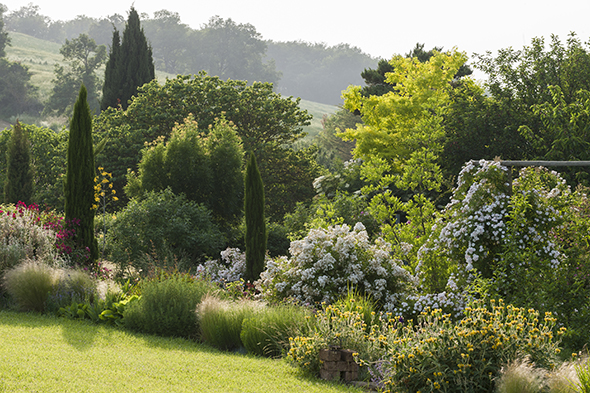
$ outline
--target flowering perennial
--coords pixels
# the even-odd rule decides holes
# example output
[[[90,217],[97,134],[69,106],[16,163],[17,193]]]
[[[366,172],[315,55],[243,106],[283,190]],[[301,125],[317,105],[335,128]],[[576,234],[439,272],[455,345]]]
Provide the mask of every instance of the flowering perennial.
[[[331,304],[340,297],[345,296],[348,288],[353,287],[360,292],[370,296],[387,310],[392,309],[403,299],[414,284],[412,277],[391,256],[390,244],[380,239],[373,244],[369,242],[368,234],[362,224],[357,223],[352,231],[348,225],[331,226],[327,228],[312,229],[304,239],[291,242],[290,250],[291,258],[281,257],[267,262],[267,267],[256,284],[258,289],[264,297],[274,299],[293,298],[308,304],[326,303]]]

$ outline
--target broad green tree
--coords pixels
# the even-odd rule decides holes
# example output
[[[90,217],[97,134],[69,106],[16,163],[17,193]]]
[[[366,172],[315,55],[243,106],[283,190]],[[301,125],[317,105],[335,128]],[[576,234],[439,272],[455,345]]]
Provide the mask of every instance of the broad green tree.
[[[87,91],[83,84],[80,89],[79,97],[74,106],[73,114],[70,123],[70,133],[68,145],[66,181],[64,186],[65,202],[65,221],[79,220],[80,224],[76,231],[75,239],[79,247],[88,249],[90,256],[90,265],[98,259],[98,245],[94,233],[94,185],[95,171],[92,132],[92,115],[87,100]]]
[[[187,66],[186,62],[189,49],[191,44],[190,35],[191,30],[188,25],[181,23],[180,16],[178,13],[165,10],[155,11],[153,19],[143,20],[144,31],[152,46],[154,62],[157,69],[175,74],[183,73],[187,73]]]
[[[452,84],[459,69],[466,62],[466,55],[454,50],[446,53],[435,53],[428,61],[422,62],[415,58],[394,57],[391,61],[394,71],[387,75],[387,82],[395,86],[393,91],[380,96],[363,96],[361,86],[352,86],[343,93],[346,109],[360,113],[364,123],[341,134],[347,140],[356,140],[355,157],[363,159],[362,173],[369,184],[363,188],[363,193],[371,196],[370,209],[373,217],[379,221],[383,235],[397,247],[407,243],[413,246],[414,255],[409,258],[413,264],[417,262],[415,253],[419,245],[429,234],[435,207],[431,194],[440,192],[443,179],[438,159],[443,147],[444,135],[443,120],[450,102],[449,97]],[[412,225],[399,225],[401,212],[406,213]],[[395,189],[405,192],[406,203],[399,196]]]
[[[137,94],[139,87],[155,79],[155,70],[153,61],[152,50],[144,34],[137,11],[132,7],[122,36],[121,45],[118,50],[115,43],[115,36],[113,39],[113,46],[111,49],[110,67],[118,68],[118,70],[105,74],[105,85],[107,89],[116,86],[120,86],[120,96],[113,95],[113,91],[106,95],[101,104],[101,108],[116,107],[120,104],[123,108],[127,108],[131,98]]]
[[[255,155],[251,153],[246,169],[245,180],[244,206],[246,230],[245,236],[246,254],[246,270],[244,274],[244,279],[249,282],[253,282],[260,278],[260,274],[264,269],[267,240],[267,234],[264,210],[264,186],[258,169]]]
[[[243,194],[243,152],[240,140],[234,127],[224,119],[217,121],[209,130],[206,136],[191,116],[174,129],[171,138],[167,141],[159,138],[142,150],[142,159],[138,167],[138,173],[131,172],[128,176],[128,183],[125,189],[126,195],[140,197],[149,191],[161,191],[168,188],[176,194],[184,194],[187,199],[208,206],[219,225],[234,224],[241,215]]]
[[[311,116],[299,107],[300,100],[282,96],[274,92],[271,83],[255,83],[249,86],[246,81],[224,80],[201,73],[194,76],[178,76],[160,85],[155,80],[141,87],[127,109],[122,111],[111,108],[102,112],[96,121],[97,138],[107,137],[117,143],[107,143],[105,149],[97,158],[102,166],[113,173],[113,182],[119,194],[125,184],[128,170],[136,170],[141,157],[140,152],[145,142],[149,143],[160,137],[168,140],[175,125],[182,124],[191,113],[200,130],[207,134],[209,125],[215,124],[217,118],[224,117],[235,125],[245,151],[255,151],[258,157],[263,178],[266,184],[272,184],[274,179],[289,190],[286,196],[300,200],[313,195],[312,182],[314,174],[309,171],[309,159],[299,159],[300,155],[284,147],[303,137],[302,127],[309,124]],[[284,201],[270,196],[270,190],[266,195],[270,203],[276,203],[278,209],[276,215],[280,218],[284,212],[281,207]],[[289,165],[292,173],[285,169],[283,156],[290,156]],[[279,177],[279,172],[287,174]],[[305,166],[305,173],[300,173]]]
[[[20,201],[30,204],[33,192],[33,173],[31,165],[30,149],[29,142],[26,131],[22,129],[21,125],[17,122],[14,127],[7,151],[7,172],[6,181],[4,189],[4,202],[15,204]]]
[[[77,38],[70,40],[66,39],[64,45],[59,49],[65,61],[70,65],[66,67],[56,64],[55,69],[55,77],[53,81],[54,86],[51,95],[46,104],[46,110],[55,113],[59,115],[70,111],[76,101],[80,86],[83,84],[87,88],[88,94],[88,102],[92,111],[97,112],[99,108],[99,101],[100,81],[95,71],[106,61],[106,47],[97,45],[95,41],[86,34],[80,34]]]
[[[197,63],[192,68],[206,70],[209,74],[217,76],[224,80],[229,78],[241,80],[277,83],[281,75],[276,71],[274,61],[265,59],[267,44],[252,24],[239,24],[231,19],[224,19],[218,16],[213,16],[202,28],[198,33],[195,44],[200,45],[193,51],[199,54],[195,59]]]

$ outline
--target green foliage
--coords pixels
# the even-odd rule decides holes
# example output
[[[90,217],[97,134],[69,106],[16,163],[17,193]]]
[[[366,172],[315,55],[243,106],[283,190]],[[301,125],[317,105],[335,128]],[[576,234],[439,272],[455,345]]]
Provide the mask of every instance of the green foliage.
[[[216,123],[216,119],[224,117],[235,125],[245,151],[258,151],[262,177],[266,184],[276,183],[276,194],[267,189],[267,201],[276,204],[277,220],[293,204],[292,199],[302,200],[312,195],[311,184],[316,170],[304,153],[296,153],[282,147],[302,137],[301,127],[309,124],[310,115],[298,107],[299,99],[283,98],[274,92],[271,84],[258,82],[248,85],[246,81],[223,80],[200,73],[194,76],[180,76],[167,80],[162,86],[155,80],[141,87],[127,110],[116,110],[112,108],[103,112],[96,120],[95,126],[101,139],[105,137],[117,143],[108,143],[97,159],[101,166],[113,173],[113,182],[118,194],[121,195],[128,169],[134,170],[140,159],[140,152],[145,142],[151,142],[161,135],[167,140],[177,123],[182,125],[191,113],[200,129],[207,135],[208,126]]]
[[[70,111],[75,103],[78,91],[82,84],[87,88],[87,100],[92,111],[98,112],[99,106],[99,96],[100,84],[99,79],[95,72],[105,61],[106,57],[106,49],[104,45],[97,45],[95,41],[86,34],[80,34],[77,38],[70,40],[66,39],[64,44],[60,50],[64,61],[69,63],[69,67],[65,68],[57,63],[55,67],[52,93],[45,106],[45,112],[60,115]]]
[[[541,154],[543,159],[554,161],[565,161],[590,160],[590,147],[590,129],[588,125],[590,118],[590,90],[579,90],[572,98],[571,104],[566,102],[564,93],[559,86],[548,86],[552,96],[552,102],[543,102],[532,107],[533,113],[539,116],[542,122],[542,126],[535,134],[528,126],[522,126],[519,130],[531,144],[535,150]],[[570,184],[578,184],[590,185],[589,170],[582,167],[570,167],[561,171],[563,175]]]
[[[23,130],[19,122],[17,122],[13,130],[6,154],[7,158],[6,181],[4,191],[4,202],[16,204],[17,202],[21,201],[28,205],[31,201],[33,192],[33,173],[31,165],[30,149],[28,137],[26,130]]]
[[[127,108],[132,97],[137,94],[138,88],[155,79],[155,72],[151,49],[140,25],[139,15],[132,5],[119,48],[118,44],[118,31],[113,32],[113,42],[105,76],[105,83],[103,89],[104,97],[100,107],[104,110],[109,107],[117,108],[120,104],[123,109]]]
[[[28,68],[18,62],[10,62],[4,58],[0,58],[0,116],[7,118],[20,115],[27,113],[32,114],[38,113],[41,108],[41,106],[37,98],[36,88],[30,83],[31,75]]]
[[[186,264],[183,268],[189,269],[207,256],[217,255],[224,245],[224,239],[217,226],[213,223],[210,211],[204,206],[188,200],[183,195],[176,195],[168,188],[162,191],[146,193],[143,199],[133,199],[124,209],[117,213],[116,218],[110,222],[111,227],[107,229],[107,250],[110,260],[117,264],[122,274],[127,274],[132,266],[141,275],[147,274],[149,266],[141,259],[152,252],[156,253],[156,259],[161,259],[169,253],[175,256],[187,258]]]
[[[3,281],[3,285],[6,290],[15,300],[19,308],[25,311],[34,311],[41,312],[45,310],[46,302],[57,280],[57,275],[55,270],[46,264],[28,260],[9,270],[4,274]]]
[[[525,360],[516,360],[505,366],[496,384],[496,392],[501,393],[535,393],[543,391],[544,383],[543,376],[544,370],[537,369],[529,362]]]
[[[102,90],[102,96],[100,109],[103,111],[110,107],[118,108],[121,103],[122,92],[120,83],[122,70],[121,67],[121,47],[119,31],[115,28],[112,35],[112,42],[110,47],[109,54],[106,64],[105,71],[105,78]]]
[[[153,279],[142,282],[140,289],[141,297],[138,301],[127,304],[123,314],[125,327],[136,331],[164,336],[196,338],[199,331],[197,316],[195,312],[197,305],[206,294],[214,292],[216,287],[207,281],[195,280],[188,275],[176,273],[171,275],[162,275]]]
[[[30,162],[33,174],[33,194],[31,200],[35,203],[52,207],[58,207],[63,206],[63,177],[65,173],[68,134],[65,130],[57,132],[47,128],[30,125],[18,122],[22,130],[27,134],[30,144]],[[14,130],[14,126],[0,133],[0,151],[7,151],[9,143]],[[7,158],[5,154],[0,154],[0,187],[2,195],[4,194],[4,185],[6,178]]]
[[[243,278],[248,282],[253,282],[257,280],[264,269],[266,249],[268,235],[266,227],[264,208],[265,204],[264,188],[254,153],[251,152],[249,161],[246,168],[245,181],[244,205],[246,232],[245,231],[246,265],[246,270]]]
[[[585,93],[579,94],[580,90],[590,91],[590,52],[587,43],[582,43],[575,33],[570,33],[564,45],[557,36],[553,35],[546,46],[544,38],[535,38],[520,50],[509,48],[499,50],[496,57],[492,57],[491,51],[478,56],[477,68],[487,74],[486,90],[491,96],[490,110],[481,111],[479,118],[488,118],[492,125],[486,127],[495,135],[488,138],[492,146],[507,145],[510,149],[500,156],[505,159],[546,159],[550,157],[558,159],[583,159],[586,153],[581,144],[585,132],[583,120],[587,111]],[[587,180],[587,171],[580,179],[573,176],[583,171],[564,168],[568,182]],[[563,132],[573,133],[571,141]],[[521,130],[521,136],[517,131],[520,126],[524,126]],[[470,132],[475,127],[469,127],[465,132]],[[483,157],[472,157],[478,159]]]
[[[116,326],[125,327],[125,322],[123,319],[125,310],[129,304],[139,301],[140,297],[137,295],[130,295],[128,296],[122,296],[122,298],[105,302],[104,310],[99,314],[99,319],[104,322],[108,324],[115,324]]]
[[[54,312],[60,312],[60,309],[72,306],[79,303],[81,305],[85,303],[91,304],[98,300],[97,287],[97,282],[88,273],[78,269],[64,269],[59,272],[58,278],[47,301],[47,311]]]
[[[578,392],[582,393],[586,393],[590,392],[590,360],[585,361],[575,365],[576,374],[578,379],[578,381],[575,385]]]
[[[202,300],[197,309],[198,324],[200,331],[200,338],[206,343],[222,350],[238,350],[244,346],[241,341],[240,334],[242,330],[242,323],[245,318],[259,313],[257,302],[247,300],[237,301],[231,301],[221,300],[213,296],[207,296]]]
[[[244,318],[240,335],[241,341],[248,352],[259,356],[276,357],[284,356],[290,348],[289,338],[304,335],[308,328],[308,320],[310,312],[306,309],[299,306],[284,304],[280,304],[275,306],[268,306],[261,309],[254,315],[249,315]]]
[[[235,129],[231,124],[222,119],[217,121],[210,129],[208,134],[204,136],[191,115],[182,125],[178,125],[173,131],[171,138],[166,142],[159,138],[143,150],[138,175],[132,172],[128,176],[128,184],[125,189],[127,196],[140,196],[147,191],[161,191],[168,187],[176,194],[184,194],[188,200],[205,205],[211,210],[218,224],[231,224],[236,222],[242,212],[243,180],[242,170],[243,150]]]
[[[325,116],[322,120],[322,130],[314,140],[318,147],[317,160],[321,165],[332,170],[336,169],[341,163],[352,159],[352,153],[355,143],[352,141],[345,141],[335,135],[344,131],[349,128],[354,128],[357,123],[362,123],[361,117],[341,108],[337,112],[330,116]]]
[[[87,89],[82,85],[70,123],[70,134],[68,145],[66,181],[64,186],[65,204],[64,208],[66,221],[76,219],[80,220],[80,227],[75,236],[76,242],[83,248],[87,248],[90,254],[89,264],[93,264],[98,259],[98,246],[94,234],[94,185],[95,172],[92,133],[92,117],[87,100]]]
[[[10,39],[7,31],[5,31],[4,27],[4,23],[3,14],[5,11],[4,5],[0,6],[0,58],[4,57],[6,55],[5,51],[5,47],[10,44]]]

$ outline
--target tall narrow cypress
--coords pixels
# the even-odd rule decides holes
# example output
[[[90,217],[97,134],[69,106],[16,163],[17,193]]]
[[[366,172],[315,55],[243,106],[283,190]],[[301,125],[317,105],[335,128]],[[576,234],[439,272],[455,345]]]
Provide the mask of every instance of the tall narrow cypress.
[[[88,247],[90,254],[90,265],[98,259],[98,248],[97,241],[94,236],[94,184],[95,172],[92,133],[92,116],[87,100],[87,88],[82,84],[74,109],[70,124],[67,158],[67,169],[64,189],[65,199],[65,217],[67,222],[74,220],[80,220],[80,224],[76,229],[75,239],[78,246],[83,248]]]
[[[105,70],[105,79],[103,87],[103,94],[101,102],[101,110],[105,110],[109,107],[117,107],[121,96],[121,86],[122,82],[121,71],[121,47],[119,31],[116,28],[113,33],[112,42]]]
[[[13,128],[13,131],[7,149],[7,174],[4,191],[5,203],[16,203],[20,201],[30,204],[33,191],[33,174],[30,162],[30,156],[29,143],[26,131],[22,130],[21,124],[17,121]]]
[[[246,265],[245,280],[251,282],[257,280],[264,269],[265,256],[267,244],[267,234],[264,209],[264,188],[254,153],[250,153],[250,158],[246,169],[244,203],[246,230],[245,236],[246,254]]]
[[[142,86],[146,83],[152,81],[155,77],[155,70],[153,60],[152,50],[148,43],[143,30],[141,27],[139,16],[136,10],[132,6],[123,34],[120,47],[116,51],[117,45],[115,42],[118,31],[115,30],[110,54],[109,61],[116,70],[105,72],[105,87],[117,93],[114,97],[104,98],[101,104],[101,109],[105,109],[108,107],[117,107],[120,103],[123,109],[127,109],[128,103],[132,96],[136,95],[138,87]]]

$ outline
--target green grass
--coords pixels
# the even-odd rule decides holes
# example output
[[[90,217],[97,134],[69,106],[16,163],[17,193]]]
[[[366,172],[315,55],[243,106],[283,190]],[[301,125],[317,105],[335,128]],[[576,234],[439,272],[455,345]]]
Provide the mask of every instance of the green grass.
[[[7,60],[16,61],[28,67],[32,75],[31,80],[31,84],[38,87],[41,100],[44,101],[48,98],[52,87],[52,80],[54,76],[54,64],[63,64],[63,58],[59,51],[61,47],[60,44],[40,39],[20,33],[14,32],[9,32],[9,36],[11,41],[11,46],[6,47]]]
[[[311,141],[323,128],[321,122],[324,115],[330,115],[334,113],[338,110],[337,106],[323,104],[301,99],[300,104],[300,108],[309,112],[313,117],[310,126],[303,127],[304,132],[308,135],[302,140],[307,141]]]
[[[303,377],[283,361],[224,353],[191,341],[136,334],[106,326],[34,314],[0,311],[0,392],[107,392],[134,391],[157,392],[293,392],[364,392],[356,388]]]

